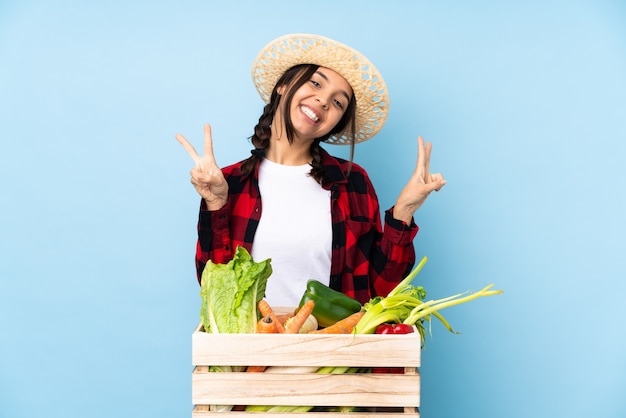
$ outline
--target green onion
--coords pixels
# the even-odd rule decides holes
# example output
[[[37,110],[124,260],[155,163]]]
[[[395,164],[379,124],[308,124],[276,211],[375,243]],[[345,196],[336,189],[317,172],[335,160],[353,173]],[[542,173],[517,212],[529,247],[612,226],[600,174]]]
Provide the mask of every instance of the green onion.
[[[372,299],[364,305],[365,314],[356,326],[354,332],[362,334],[374,333],[378,326],[385,323],[403,323],[415,326],[420,334],[423,346],[425,342],[426,330],[423,322],[427,321],[430,333],[432,323],[431,315],[437,319],[451,332],[455,332],[445,318],[438,312],[442,309],[468,302],[481,297],[502,294],[502,290],[491,290],[493,283],[487,286],[481,290],[473,293],[467,292],[436,300],[424,301],[426,292],[422,286],[415,287],[411,284],[426,263],[428,257],[424,257],[418,265],[385,297],[377,297]]]

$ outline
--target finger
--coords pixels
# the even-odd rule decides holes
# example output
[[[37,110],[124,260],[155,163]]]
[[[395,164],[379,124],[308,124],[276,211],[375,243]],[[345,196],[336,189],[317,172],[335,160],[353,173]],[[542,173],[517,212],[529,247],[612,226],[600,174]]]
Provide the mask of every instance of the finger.
[[[212,137],[212,133],[210,123],[209,125],[208,123],[204,125],[204,156],[207,157],[212,158],[210,159],[215,160],[213,152]]]
[[[442,174],[438,173],[432,175],[432,184],[434,188],[433,190],[435,191],[439,191],[442,187],[446,185],[446,180],[444,179]]]
[[[199,183],[206,183],[210,181],[211,177],[208,173],[204,172],[201,167],[197,166],[193,168],[190,172],[192,179],[197,181]]]
[[[418,135],[418,156],[416,166],[416,171],[421,174],[423,174],[424,167],[425,161],[425,152],[424,141],[422,137]]]
[[[425,144],[424,151],[424,174],[428,176],[430,172],[430,160],[432,149],[432,143],[429,142]]]
[[[199,162],[200,158],[198,154],[193,146],[185,137],[180,134],[176,134],[176,140],[182,145],[197,165]]]

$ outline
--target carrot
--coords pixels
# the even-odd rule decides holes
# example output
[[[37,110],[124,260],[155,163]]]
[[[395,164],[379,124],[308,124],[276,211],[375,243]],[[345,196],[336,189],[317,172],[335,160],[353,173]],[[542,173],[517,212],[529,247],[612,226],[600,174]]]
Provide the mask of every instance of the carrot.
[[[310,330],[309,334],[347,334],[352,333],[356,325],[366,312],[364,311],[359,311],[339,321],[334,324],[319,330],[311,331]]]
[[[275,315],[284,326],[288,320],[294,316],[294,314],[292,313],[279,313]]]
[[[311,299],[306,302],[286,324],[285,327],[285,333],[298,333],[301,328],[309,316],[312,312],[315,304],[314,300]]]
[[[257,322],[256,329],[256,333],[276,333],[278,332],[275,324],[270,315],[267,315],[262,318]]]
[[[260,313],[264,316],[270,316],[270,317],[274,323],[278,333],[283,333],[285,332],[283,324],[280,321],[269,304],[265,299],[261,299],[258,303],[258,308]]]
[[[258,321],[256,328],[256,333],[279,333],[277,324],[279,324],[282,328],[282,324],[267,302],[263,301],[264,303],[259,302],[259,309],[265,316]],[[264,372],[267,368],[267,366],[249,366],[246,368],[246,372]]]
[[[264,372],[267,368],[267,366],[249,366],[246,368],[246,372]]]

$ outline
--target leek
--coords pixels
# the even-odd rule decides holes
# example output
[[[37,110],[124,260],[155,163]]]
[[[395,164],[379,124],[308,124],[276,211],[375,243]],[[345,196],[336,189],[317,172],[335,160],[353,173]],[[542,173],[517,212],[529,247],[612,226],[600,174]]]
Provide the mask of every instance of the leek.
[[[431,316],[433,316],[441,322],[448,331],[455,332],[445,318],[440,314],[439,310],[471,301],[480,297],[502,294],[503,290],[491,290],[493,283],[487,286],[481,290],[473,293],[469,292],[462,293],[436,300],[424,301],[426,292],[422,286],[415,287],[411,284],[428,260],[425,256],[418,265],[385,297],[375,297],[364,305],[365,313],[354,329],[354,333],[367,334],[374,333],[378,326],[385,323],[403,323],[415,326],[420,334],[423,346],[425,342],[426,330],[423,322],[428,322],[429,333],[432,325]]]

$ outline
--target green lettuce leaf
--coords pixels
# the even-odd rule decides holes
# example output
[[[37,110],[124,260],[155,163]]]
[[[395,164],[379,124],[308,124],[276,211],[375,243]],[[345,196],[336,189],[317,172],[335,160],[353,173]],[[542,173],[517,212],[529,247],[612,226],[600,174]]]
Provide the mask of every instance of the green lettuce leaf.
[[[216,264],[209,260],[206,265],[201,278],[201,292],[202,303],[200,315],[202,323],[206,332],[217,333],[254,333],[258,318],[257,309],[258,302],[264,297],[267,281],[272,272],[271,259],[255,262],[244,247],[238,247],[232,260],[225,264]]]

